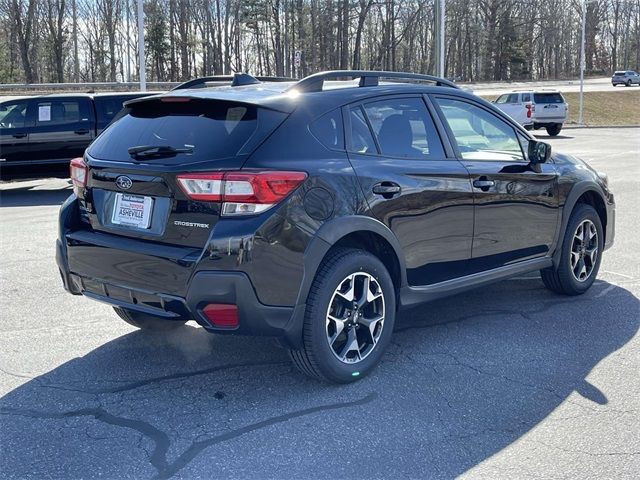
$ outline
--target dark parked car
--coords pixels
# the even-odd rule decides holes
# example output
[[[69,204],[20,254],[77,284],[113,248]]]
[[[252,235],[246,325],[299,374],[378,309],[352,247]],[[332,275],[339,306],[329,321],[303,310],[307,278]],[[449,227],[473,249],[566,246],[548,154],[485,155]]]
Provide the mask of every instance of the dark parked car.
[[[302,372],[329,381],[348,382],[366,374],[378,363],[391,338],[397,310],[526,272],[541,271],[544,284],[553,291],[573,296],[585,292],[595,280],[603,253],[614,241],[614,199],[605,177],[574,157],[551,153],[549,145],[535,140],[516,122],[489,103],[440,78],[390,72],[339,71],[313,75],[295,83],[274,83],[180,91],[128,102],[124,113],[70,166],[75,192],[62,206],[56,258],[66,290],[112,305],[123,320],[140,328],[176,328],[192,318],[210,332],[276,336]],[[328,81],[348,77],[356,81]]]
[[[68,164],[72,158],[81,156],[90,143],[107,125],[122,108],[123,102],[150,94],[149,93],[132,93],[84,94],[56,94],[16,98],[0,102],[0,167],[53,164]]]

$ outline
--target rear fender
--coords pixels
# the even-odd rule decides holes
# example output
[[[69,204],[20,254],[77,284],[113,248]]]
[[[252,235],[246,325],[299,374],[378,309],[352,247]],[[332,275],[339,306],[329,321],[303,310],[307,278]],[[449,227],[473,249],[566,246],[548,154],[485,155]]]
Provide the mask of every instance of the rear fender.
[[[352,215],[334,219],[322,225],[316,232],[313,239],[309,242],[304,255],[304,273],[293,314],[286,328],[287,333],[284,339],[286,347],[301,348],[302,332],[307,299],[312,283],[321,264],[329,250],[341,239],[352,233],[359,232],[370,232],[380,235],[391,245],[399,262],[401,287],[407,286],[405,263],[400,244],[392,231],[381,222],[371,217]]]

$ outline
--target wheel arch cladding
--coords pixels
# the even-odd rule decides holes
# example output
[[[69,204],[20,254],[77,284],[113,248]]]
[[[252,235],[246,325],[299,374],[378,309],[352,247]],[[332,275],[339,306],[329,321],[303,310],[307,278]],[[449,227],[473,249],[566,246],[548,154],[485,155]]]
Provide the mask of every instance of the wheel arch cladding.
[[[605,202],[602,196],[595,190],[591,189],[586,191],[580,195],[573,206],[572,211],[575,207],[575,206],[581,203],[589,205],[593,207],[597,212],[602,224],[603,235],[606,235],[607,216],[607,212]],[[603,241],[607,239],[604,237]]]
[[[581,182],[574,186],[567,197],[563,208],[561,228],[559,232],[558,239],[553,257],[554,264],[557,265],[560,259],[561,245],[571,215],[577,205],[581,203],[592,206],[597,212],[602,224],[603,236],[603,244],[606,240],[607,210],[603,194],[598,185],[591,182]]]
[[[365,231],[361,230],[352,232],[344,236],[337,241],[330,250],[341,247],[348,248],[355,248],[367,251],[378,258],[384,264],[392,279],[396,293],[402,285],[402,275],[400,263],[397,255],[391,244],[382,236],[371,231]]]
[[[391,276],[396,289],[406,285],[406,270],[401,248],[394,234],[383,224],[377,220],[370,217],[354,215],[337,218],[325,223],[317,232],[305,251],[305,273],[298,298],[298,305],[305,303],[312,282],[319,267],[332,249],[340,247],[358,248],[369,252],[379,258],[388,270]]]

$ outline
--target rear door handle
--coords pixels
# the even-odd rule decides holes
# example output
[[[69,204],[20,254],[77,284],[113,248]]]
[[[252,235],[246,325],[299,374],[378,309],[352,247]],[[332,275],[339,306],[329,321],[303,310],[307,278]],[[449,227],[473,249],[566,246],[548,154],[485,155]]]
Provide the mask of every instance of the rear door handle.
[[[386,181],[377,184],[373,186],[372,190],[374,194],[381,195],[386,198],[390,198],[394,196],[399,193],[400,193],[401,189],[400,185],[393,182]]]
[[[482,190],[483,191],[488,191],[491,187],[495,186],[495,182],[493,180],[489,180],[484,177],[479,178],[481,179],[475,180],[473,181],[473,185],[474,187]]]
[[[79,134],[77,135],[81,135],[88,134],[90,129],[82,128],[74,131],[74,133]]]

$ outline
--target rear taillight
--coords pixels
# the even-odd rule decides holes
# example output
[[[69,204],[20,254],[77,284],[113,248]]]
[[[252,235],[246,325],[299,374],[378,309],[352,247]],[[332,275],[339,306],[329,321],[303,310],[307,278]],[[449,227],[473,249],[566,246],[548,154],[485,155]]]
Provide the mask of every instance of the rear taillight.
[[[266,172],[226,172],[183,174],[177,176],[179,185],[186,195],[193,200],[222,202],[222,214],[230,216],[235,215],[248,215],[260,213],[272,207],[298,187],[308,176],[303,172],[279,171],[268,171]]]
[[[532,104],[525,104],[525,105],[527,112],[526,114],[527,118],[531,118],[532,117],[532,113],[534,110],[534,108]]]
[[[82,158],[73,158],[70,163],[70,178],[74,186],[74,192],[77,189],[83,188],[87,185],[88,170],[87,166]]]

